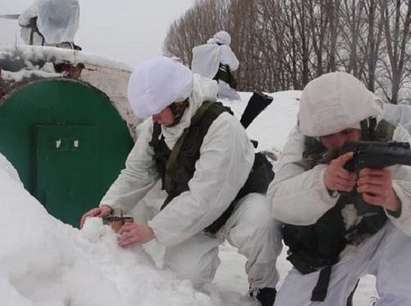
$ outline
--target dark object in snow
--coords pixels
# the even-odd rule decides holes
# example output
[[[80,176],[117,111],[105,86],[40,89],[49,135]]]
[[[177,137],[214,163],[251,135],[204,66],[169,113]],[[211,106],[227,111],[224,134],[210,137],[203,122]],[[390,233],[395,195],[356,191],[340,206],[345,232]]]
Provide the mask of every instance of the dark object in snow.
[[[254,92],[249,101],[244,111],[240,120],[240,121],[244,128],[247,128],[256,117],[269,105],[270,105],[273,100],[273,98],[267,95],[260,93]]]
[[[276,289],[274,288],[266,287],[264,288],[255,290],[255,296],[253,291],[250,295],[253,296],[260,302],[261,306],[273,306],[275,301],[276,293]]]
[[[80,51],[83,49],[78,45],[73,42],[69,42],[65,41],[66,42],[63,42],[55,44],[55,47],[69,49]]]
[[[27,60],[23,57],[25,56],[19,52],[15,51],[17,52],[15,54],[3,53],[5,54],[0,54],[0,66],[4,71],[17,72],[25,68],[29,65],[34,68],[40,69],[44,66],[45,62],[45,61],[41,59],[37,59]]]
[[[62,62],[64,63],[53,63],[54,68],[56,73],[62,73],[64,77],[74,79],[80,79],[81,73],[85,66],[83,63],[79,63],[75,65],[71,63],[66,63]]]
[[[103,217],[103,223],[106,224],[110,225],[113,230],[113,231],[117,233],[124,224],[134,222],[134,218],[130,216],[123,216],[123,212],[121,210],[120,216],[112,215],[110,215]]]

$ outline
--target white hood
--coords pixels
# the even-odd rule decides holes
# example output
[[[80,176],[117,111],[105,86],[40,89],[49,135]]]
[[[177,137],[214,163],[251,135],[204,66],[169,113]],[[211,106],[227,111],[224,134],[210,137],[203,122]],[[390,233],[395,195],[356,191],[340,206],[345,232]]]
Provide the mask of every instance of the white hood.
[[[189,97],[193,89],[193,74],[187,67],[169,57],[159,56],[146,61],[138,65],[131,74],[128,85],[128,97],[131,108],[137,117],[141,119],[145,119],[159,112],[174,102],[179,101],[183,101]]]
[[[220,31],[216,33],[215,32],[214,36],[207,41],[208,44],[216,43],[221,45],[225,45],[229,46],[231,43],[231,37],[229,33],[225,31]]]
[[[376,117],[380,117],[382,112],[382,102],[371,92],[365,87],[363,83],[348,73],[342,72],[334,72],[325,74],[307,84],[303,91],[301,99],[299,115],[299,127],[303,134],[307,136],[321,136],[335,133],[342,130],[355,126],[362,120],[371,116]]]

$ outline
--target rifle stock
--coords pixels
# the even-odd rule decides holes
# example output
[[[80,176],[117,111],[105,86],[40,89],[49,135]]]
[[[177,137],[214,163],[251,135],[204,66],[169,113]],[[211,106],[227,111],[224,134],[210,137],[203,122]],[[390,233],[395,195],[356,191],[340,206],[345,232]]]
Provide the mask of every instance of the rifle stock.
[[[247,128],[251,123],[268,105],[270,105],[273,100],[273,98],[267,95],[255,92],[254,92],[249,101],[241,117],[240,121],[244,128],[247,129]]]

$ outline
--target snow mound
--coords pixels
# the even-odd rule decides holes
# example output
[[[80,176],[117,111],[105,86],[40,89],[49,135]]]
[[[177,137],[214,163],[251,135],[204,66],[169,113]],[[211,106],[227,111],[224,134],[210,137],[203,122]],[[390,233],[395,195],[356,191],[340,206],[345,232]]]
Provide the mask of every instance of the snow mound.
[[[250,138],[258,141],[258,151],[269,151],[279,154],[286,142],[289,132],[296,123],[301,91],[283,91],[269,94],[269,96],[273,96],[273,102],[257,116],[247,129],[247,132]],[[233,111],[236,117],[240,118],[252,94],[247,92],[240,92],[241,100],[234,101],[226,100],[222,100],[223,104],[229,106]]]
[[[194,289],[189,281],[178,280],[170,270],[158,270],[141,248],[123,249],[117,246],[116,235],[109,227],[94,219],[90,219],[82,231],[62,223],[48,214],[44,207],[25,190],[11,164],[0,154],[0,184],[2,216],[0,223],[3,237],[0,241],[0,294],[2,301],[1,305],[10,306],[68,306],[110,306],[114,305],[123,306],[174,305],[178,306],[189,305],[207,306],[214,305],[209,296]]]

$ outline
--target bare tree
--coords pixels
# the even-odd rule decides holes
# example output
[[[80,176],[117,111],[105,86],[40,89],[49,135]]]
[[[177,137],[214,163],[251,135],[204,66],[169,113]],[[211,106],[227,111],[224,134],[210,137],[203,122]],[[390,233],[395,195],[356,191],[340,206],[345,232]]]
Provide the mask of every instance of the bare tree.
[[[385,70],[385,77],[388,78],[390,85],[390,90],[386,90],[387,99],[392,103],[397,104],[399,99],[399,91],[406,77],[405,70],[406,61],[409,57],[407,47],[409,43],[410,35],[411,13],[411,0],[406,1],[400,0],[380,0],[380,6],[384,29],[385,43],[388,61],[388,63],[385,58],[382,59]]]
[[[168,55],[178,56],[185,64],[190,65],[192,58],[192,48],[197,45],[204,43],[216,32],[220,30],[227,29],[228,21],[227,15],[229,0],[212,1],[208,0],[200,0],[179,19],[174,22],[170,27],[164,43],[164,52]]]
[[[302,89],[309,81],[323,73],[343,69],[363,80],[371,91],[382,91],[389,101],[397,103],[410,80],[411,68],[409,38],[410,40],[411,0],[228,0],[199,0],[186,14],[171,26],[164,45],[165,52],[179,57],[188,65],[191,61],[191,53],[194,46],[205,43],[207,39],[220,30],[227,30],[232,36],[232,48],[240,61],[240,67],[236,75],[240,90],[260,90],[271,91],[284,89]]]
[[[260,30],[258,27],[257,17],[258,19],[256,2],[247,0],[232,0],[228,10],[228,21],[229,19],[228,29],[232,37],[231,47],[236,54],[240,62],[240,67],[237,74],[238,84],[239,87],[245,90],[263,90],[260,80],[263,76],[261,70],[262,66],[261,59],[262,61],[261,51],[262,47],[257,37]]]
[[[379,0],[366,0],[364,4],[366,17],[368,15],[367,22],[368,31],[367,29],[367,40],[361,39],[366,42],[362,44],[362,50],[363,54],[367,54],[368,72],[364,77],[366,80],[368,89],[374,92],[376,88],[376,77],[377,63],[381,55],[381,51],[383,34],[383,24],[379,8]]]

